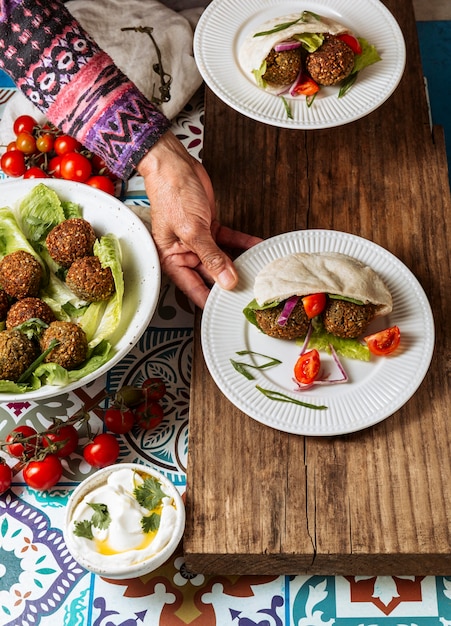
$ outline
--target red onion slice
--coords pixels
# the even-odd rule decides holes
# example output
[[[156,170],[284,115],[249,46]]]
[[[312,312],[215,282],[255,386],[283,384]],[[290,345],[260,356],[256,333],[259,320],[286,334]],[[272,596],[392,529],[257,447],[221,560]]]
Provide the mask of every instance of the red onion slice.
[[[299,296],[293,296],[288,298],[285,303],[281,313],[277,320],[277,324],[281,326],[285,325],[291,313],[299,300]]]
[[[293,50],[298,48],[301,46],[301,42],[294,40],[288,40],[286,41],[280,42],[274,46],[274,50],[277,52],[281,52]]]

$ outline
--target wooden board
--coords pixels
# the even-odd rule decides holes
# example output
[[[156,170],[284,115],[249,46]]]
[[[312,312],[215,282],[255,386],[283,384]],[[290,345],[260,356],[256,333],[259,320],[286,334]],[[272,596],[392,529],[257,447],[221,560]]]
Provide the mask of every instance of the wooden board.
[[[271,127],[241,116],[206,90],[204,161],[215,189],[220,220],[230,226],[265,238],[282,232],[308,228],[334,229],[360,235],[385,247],[405,263],[418,278],[430,300],[435,316],[437,339],[432,365],[418,392],[401,409],[380,424],[354,434],[337,437],[304,437],[283,433],[263,425],[241,413],[223,395],[210,376],[201,353],[199,326],[201,313],[197,312],[191,389],[189,448],[186,503],[187,519],[184,547],[187,566],[195,572],[241,574],[446,574],[451,569],[451,448],[449,368],[450,326],[450,227],[451,205],[443,133],[439,127],[431,130],[412,5],[407,0],[384,0],[403,30],[407,46],[407,64],[403,79],[392,97],[371,115],[340,128],[304,132]]]

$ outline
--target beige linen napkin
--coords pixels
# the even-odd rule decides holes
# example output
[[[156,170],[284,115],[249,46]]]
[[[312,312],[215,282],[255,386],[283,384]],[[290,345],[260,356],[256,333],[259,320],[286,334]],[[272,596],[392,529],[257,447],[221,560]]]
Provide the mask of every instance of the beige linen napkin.
[[[71,0],[65,4],[69,10],[96,41],[112,58],[116,64],[138,87],[150,100],[153,95],[159,97],[160,77],[152,68],[158,61],[157,51],[148,34],[132,31],[120,31],[124,27],[151,26],[153,36],[160,52],[162,64],[165,73],[171,76],[170,93],[170,100],[158,106],[169,119],[173,119],[183,108],[201,85],[202,79],[196,65],[193,54],[193,30],[202,11],[201,7],[179,12],[173,10],[156,0]],[[22,93],[18,92],[9,101],[4,110],[0,124],[0,141],[4,146],[15,139],[12,126],[17,116],[23,114],[31,114],[40,124],[46,119],[25,97]],[[199,0],[200,6],[203,0]]]

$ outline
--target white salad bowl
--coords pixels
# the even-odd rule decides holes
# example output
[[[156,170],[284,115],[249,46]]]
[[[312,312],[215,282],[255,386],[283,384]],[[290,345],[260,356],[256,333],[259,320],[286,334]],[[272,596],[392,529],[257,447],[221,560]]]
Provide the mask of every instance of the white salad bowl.
[[[87,478],[76,487],[69,499],[66,509],[63,532],[66,545],[73,558],[83,567],[89,571],[105,578],[123,580],[146,575],[164,564],[172,555],[181,541],[185,527],[185,509],[183,501],[177,489],[169,479],[153,468],[138,463],[120,463],[99,470]],[[130,547],[129,536],[136,533],[139,518],[141,514],[130,507],[127,501],[119,502],[122,491],[125,497],[130,497],[129,478],[124,477],[124,472],[133,475],[133,481],[149,478],[157,480],[164,495],[165,508],[161,512],[159,528],[152,533],[148,541],[136,548]],[[92,520],[93,510],[88,503],[94,503],[110,506],[108,513],[111,519],[107,531],[111,534],[105,540],[103,549],[99,547],[99,543],[92,539],[75,535],[76,520],[84,524]],[[117,491],[112,494],[108,492],[107,481],[113,482]],[[144,515],[151,512],[144,510]]]
[[[22,392],[0,392],[0,402],[10,402],[28,400],[43,400],[72,390],[85,385],[103,375],[122,359],[132,348],[142,335],[150,322],[157,306],[161,282],[161,272],[157,250],[148,229],[135,213],[115,197],[82,183],[50,178],[37,180],[23,180],[1,183],[0,190],[0,207],[9,207],[16,215],[22,199],[37,185],[44,184],[55,192],[61,200],[80,204],[82,211],[82,217],[92,224],[98,238],[109,233],[116,236],[121,247],[124,291],[120,321],[112,336],[108,339],[112,346],[109,360],[95,370],[81,378],[61,386],[44,384],[39,389]]]

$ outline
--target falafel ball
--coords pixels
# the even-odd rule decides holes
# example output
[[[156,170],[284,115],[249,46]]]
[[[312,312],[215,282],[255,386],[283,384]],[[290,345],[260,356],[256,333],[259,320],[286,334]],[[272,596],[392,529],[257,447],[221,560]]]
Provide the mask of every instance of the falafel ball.
[[[92,254],[94,243],[96,239],[96,234],[91,224],[87,221],[81,218],[71,218],[62,222],[53,228],[46,237],[46,246],[51,257],[55,262],[64,267],[70,267],[75,260],[84,256]]]
[[[320,85],[326,86],[335,85],[347,77],[351,72],[354,66],[354,54],[349,46],[336,36],[326,34],[323,44],[314,52],[307,55],[306,60],[306,68],[312,79]]]
[[[36,344],[24,334],[17,330],[13,329],[0,331],[0,379],[17,382],[20,377],[39,355],[39,351]]]
[[[54,321],[44,331],[40,340],[40,347],[43,352],[48,349],[52,340],[56,339],[59,343],[49,352],[45,358],[45,362],[57,363],[62,367],[69,370],[75,368],[86,360],[88,351],[88,343],[86,335],[83,329],[76,323],[64,321]]]
[[[0,321],[4,321],[6,318],[8,311],[10,307],[10,302],[9,298],[7,294],[4,290],[0,288]]]
[[[76,260],[69,269],[66,276],[66,283],[71,290],[80,298],[88,302],[107,300],[115,290],[115,286],[112,272],[109,267],[102,267],[100,260],[97,256],[87,256]]]
[[[49,305],[39,298],[29,297],[18,301],[11,305],[6,317],[6,328],[11,329],[24,323],[31,319],[36,318],[41,320],[47,325],[56,319],[55,315]]]
[[[274,307],[255,311],[257,324],[264,333],[270,336],[283,339],[294,339],[305,336],[308,330],[310,321],[306,313],[301,298],[296,304],[288,318],[287,322],[283,325],[279,324],[278,320],[284,307],[284,302]]]
[[[9,296],[17,299],[21,299],[27,297],[34,297],[38,296],[43,271],[40,263],[32,254],[27,251],[21,249],[6,255],[0,262],[0,284]]]
[[[267,83],[276,86],[281,86],[288,85],[294,82],[300,72],[302,65],[300,48],[278,52],[272,49],[266,58],[266,70],[262,77]]]
[[[339,337],[346,338],[356,338],[362,333],[375,316],[376,308],[373,304],[357,304],[352,302],[336,299],[329,299],[326,307],[323,312],[323,322],[325,330]]]

